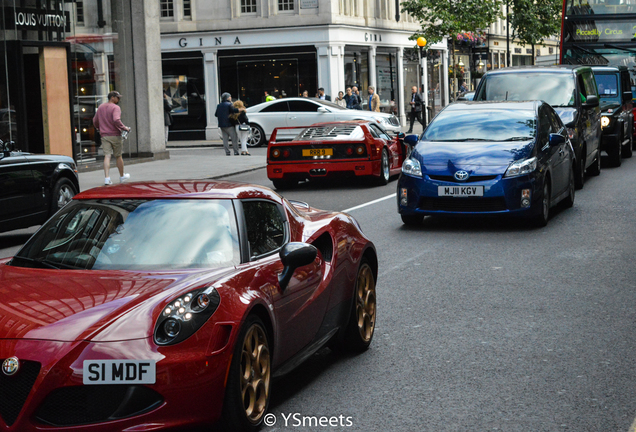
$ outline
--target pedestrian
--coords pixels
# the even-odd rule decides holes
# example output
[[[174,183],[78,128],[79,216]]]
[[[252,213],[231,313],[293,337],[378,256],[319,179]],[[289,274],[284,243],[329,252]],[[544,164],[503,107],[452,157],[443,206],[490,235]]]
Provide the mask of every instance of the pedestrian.
[[[362,100],[358,90],[357,86],[353,86],[352,89],[352,96],[354,96],[354,98],[352,102],[352,108],[354,109],[361,110],[362,108]]]
[[[352,102],[353,102],[353,98],[352,89],[349,87],[346,88],[346,93],[344,97],[346,104],[346,108],[351,109],[353,109]]]
[[[171,99],[164,88],[163,93],[164,114],[165,136],[165,143],[167,146],[169,134],[169,128],[172,124],[173,120],[171,113],[172,108]]]
[[[121,109],[118,104],[123,96],[117,91],[112,91],[107,95],[108,101],[100,105],[95,114],[93,121],[94,126],[100,134],[104,153],[104,172],[105,176],[104,185],[112,185],[109,173],[110,167],[111,156],[116,157],[116,163],[120,176],[120,184],[126,181],[130,178],[129,174],[124,172],[124,163],[122,155],[123,147],[123,139],[122,132],[126,132],[130,131],[130,127],[124,125],[121,120]]]
[[[368,87],[368,92],[369,96],[368,105],[369,111],[378,112],[380,112],[380,100],[379,95],[375,94],[375,89],[372,85]]]
[[[331,96],[327,95],[325,95],[324,88],[320,87],[318,90],[318,98],[322,100],[332,101],[331,100]]]
[[[221,97],[221,103],[218,104],[216,110],[215,115],[218,119],[219,128],[221,129],[224,149],[227,157],[231,155],[229,148],[229,140],[231,137],[234,153],[234,155],[239,155],[238,144],[238,140],[235,127],[230,123],[230,115],[234,113],[239,113],[241,110],[245,112],[245,108],[239,109],[235,108],[232,104],[232,99],[230,93],[224,92]]]
[[[411,105],[410,116],[410,125],[409,129],[406,133],[412,133],[415,120],[416,118],[424,128],[425,126],[422,119],[423,103],[422,99],[417,91],[417,87],[413,85],[412,89],[411,101],[408,103]]]
[[[302,93],[302,97],[308,98],[309,97],[307,89],[306,91],[305,89]]]
[[[264,91],[264,101],[267,102],[272,101],[277,99],[274,96],[270,95],[269,95],[268,91]]]
[[[247,149],[247,142],[250,132],[250,127],[248,118],[245,111],[245,106],[241,100],[234,101],[233,107],[239,110],[239,113],[235,113],[230,115],[230,122],[234,125],[236,132],[238,138],[241,145],[241,155],[250,155]],[[241,108],[243,109],[241,112]]]
[[[465,82],[462,81],[462,82],[459,88],[459,91],[462,93],[468,92],[468,89]]]
[[[338,96],[335,101],[337,105],[342,106],[340,107],[346,108],[347,106],[347,102],[344,97],[344,93],[342,91],[338,91]]]

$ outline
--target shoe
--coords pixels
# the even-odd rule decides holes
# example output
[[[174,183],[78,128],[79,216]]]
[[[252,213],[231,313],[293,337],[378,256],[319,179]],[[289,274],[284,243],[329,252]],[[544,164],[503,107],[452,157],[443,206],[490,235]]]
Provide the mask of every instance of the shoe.
[[[241,155],[245,155],[250,156],[252,155],[250,153],[246,151],[242,151],[241,154]]]
[[[226,156],[231,156],[231,153],[226,153]]]
[[[234,153],[235,156],[238,156],[240,154],[238,153]]]
[[[113,184],[110,178],[110,177],[106,178],[105,177],[104,185],[111,185]]]
[[[124,175],[120,177],[120,183],[123,183],[130,179],[130,174],[126,173]]]

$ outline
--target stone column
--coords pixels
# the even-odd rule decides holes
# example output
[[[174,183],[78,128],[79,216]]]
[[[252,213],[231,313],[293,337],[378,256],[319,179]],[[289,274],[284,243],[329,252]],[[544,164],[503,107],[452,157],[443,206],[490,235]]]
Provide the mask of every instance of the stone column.
[[[403,100],[405,96],[404,77],[403,47],[398,47],[397,50],[396,62],[397,76],[397,91],[395,103],[398,105],[398,117],[401,125],[405,125],[406,123],[405,101]]]
[[[443,74],[443,83],[439,85],[443,84],[444,96],[442,102],[442,107],[446,106],[450,102],[449,81],[449,73],[448,75],[449,62],[448,55],[449,57],[448,49],[443,49],[442,54],[443,63],[442,65],[444,73]]]
[[[376,59],[376,46],[370,46],[368,54],[369,58],[368,57],[369,77],[369,86],[375,87],[377,92],[377,82]],[[363,89],[359,89],[361,94],[363,94]]]
[[[218,85],[217,62],[217,52],[215,51],[204,53],[204,76],[206,92],[206,140],[215,140],[219,139],[218,121],[216,117],[215,118],[216,107],[220,101],[220,95]]]

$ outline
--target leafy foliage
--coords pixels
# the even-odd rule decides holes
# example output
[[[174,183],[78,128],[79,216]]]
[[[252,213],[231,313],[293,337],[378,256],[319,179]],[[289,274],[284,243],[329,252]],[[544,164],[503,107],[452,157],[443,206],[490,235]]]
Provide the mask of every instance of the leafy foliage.
[[[529,45],[541,43],[547,37],[558,34],[560,30],[561,18],[562,0],[508,0],[510,3],[510,20],[511,38],[518,38],[523,45]]]

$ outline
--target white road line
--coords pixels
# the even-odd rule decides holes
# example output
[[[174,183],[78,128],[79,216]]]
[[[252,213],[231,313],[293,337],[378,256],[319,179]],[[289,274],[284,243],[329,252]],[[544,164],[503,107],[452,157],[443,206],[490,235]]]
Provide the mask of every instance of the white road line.
[[[394,198],[396,197],[396,193],[374,200],[348,209],[346,209],[341,211],[346,213],[350,212],[379,202],[389,199]]]
[[[632,432],[636,431],[636,420],[634,420],[634,421],[629,429],[629,431],[627,432]]]

